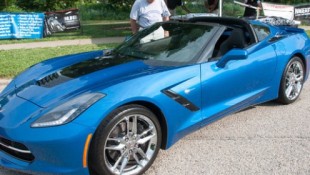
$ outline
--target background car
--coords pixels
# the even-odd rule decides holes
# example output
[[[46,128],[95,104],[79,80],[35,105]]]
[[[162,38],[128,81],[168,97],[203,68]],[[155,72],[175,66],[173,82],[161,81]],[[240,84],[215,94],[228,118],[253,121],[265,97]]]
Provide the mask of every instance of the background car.
[[[142,174],[150,167],[160,148],[167,149],[184,136],[220,118],[253,105],[276,99],[283,104],[293,103],[299,96],[304,82],[309,74],[309,38],[302,29],[283,27],[276,27],[256,21],[248,21],[232,18],[198,17],[183,21],[177,21],[158,23],[140,32],[113,50],[97,51],[65,56],[48,60],[32,66],[13,80],[0,95],[0,164],[5,167],[28,173],[43,174]],[[162,35],[163,31],[167,31],[169,36]]]

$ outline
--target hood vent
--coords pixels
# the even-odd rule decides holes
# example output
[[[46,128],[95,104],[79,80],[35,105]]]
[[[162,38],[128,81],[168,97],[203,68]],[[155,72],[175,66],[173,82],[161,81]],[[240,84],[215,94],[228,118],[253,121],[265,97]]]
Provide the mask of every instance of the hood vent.
[[[66,77],[64,76],[59,74],[58,72],[54,73],[53,73],[37,81],[37,85],[43,87],[50,88],[62,83],[71,79],[72,78]]]

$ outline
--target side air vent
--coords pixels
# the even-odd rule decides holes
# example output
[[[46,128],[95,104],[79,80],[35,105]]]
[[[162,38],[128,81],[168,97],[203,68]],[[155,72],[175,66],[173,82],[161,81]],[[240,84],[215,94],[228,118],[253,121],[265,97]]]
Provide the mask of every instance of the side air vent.
[[[166,95],[174,100],[183,106],[191,111],[198,111],[199,109],[198,107],[188,100],[182,96],[178,94],[171,90],[163,90],[162,92]]]
[[[55,86],[71,79],[71,78],[66,77],[61,75],[57,72],[53,73],[37,81],[37,85],[40,86],[49,88]]]
[[[24,145],[20,143],[16,142],[0,137],[0,151],[2,151],[14,157],[24,161],[30,162],[34,160],[34,157],[30,150]]]

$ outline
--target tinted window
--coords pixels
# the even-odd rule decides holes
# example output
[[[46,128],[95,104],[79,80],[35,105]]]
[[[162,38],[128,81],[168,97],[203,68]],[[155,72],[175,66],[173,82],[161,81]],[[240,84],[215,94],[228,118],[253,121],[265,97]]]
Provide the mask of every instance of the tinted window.
[[[270,31],[268,27],[256,25],[253,25],[253,27],[259,41],[261,41],[265,39],[270,33]]]
[[[159,64],[163,66],[167,64],[180,65],[186,64],[194,62],[198,59],[197,56],[204,48],[206,44],[213,36],[215,30],[218,28],[210,25],[201,24],[183,23],[168,22],[166,23],[160,23],[156,24],[149,28],[145,29],[132,37],[130,40],[124,43],[114,50],[114,52],[125,56],[130,56],[139,59],[143,59],[146,63]]]

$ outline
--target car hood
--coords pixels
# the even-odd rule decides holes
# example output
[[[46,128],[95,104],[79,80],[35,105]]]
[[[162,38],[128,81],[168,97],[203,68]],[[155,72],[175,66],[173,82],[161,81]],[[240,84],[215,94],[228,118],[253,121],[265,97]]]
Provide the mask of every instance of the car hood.
[[[61,57],[43,62],[33,66],[21,74],[13,81],[15,84],[15,89],[17,96],[27,100],[41,107],[47,107],[53,103],[79,94],[96,90],[100,90],[120,82],[139,77],[170,69],[169,67],[157,66],[151,66],[147,64],[142,60],[138,60],[131,57],[104,56],[104,52],[100,51],[94,51],[96,52],[91,52]]]

